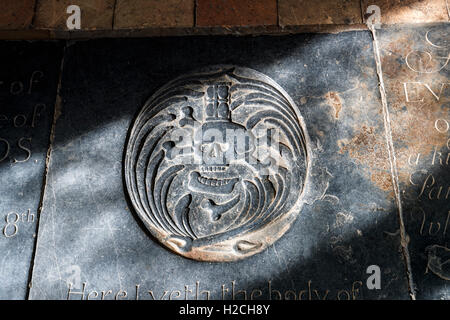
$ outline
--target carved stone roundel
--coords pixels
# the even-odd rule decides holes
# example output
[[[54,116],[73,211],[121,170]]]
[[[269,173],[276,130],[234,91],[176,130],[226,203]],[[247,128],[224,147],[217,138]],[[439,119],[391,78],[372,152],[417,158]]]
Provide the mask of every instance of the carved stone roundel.
[[[296,105],[284,90],[270,78],[252,69],[225,65],[209,67],[177,78],[159,89],[146,103],[135,120],[130,130],[125,152],[124,169],[126,187],[133,207],[153,236],[163,244],[182,256],[201,261],[233,261],[258,253],[281,237],[288,229],[300,211],[308,182],[310,162],[309,140],[303,120]]]

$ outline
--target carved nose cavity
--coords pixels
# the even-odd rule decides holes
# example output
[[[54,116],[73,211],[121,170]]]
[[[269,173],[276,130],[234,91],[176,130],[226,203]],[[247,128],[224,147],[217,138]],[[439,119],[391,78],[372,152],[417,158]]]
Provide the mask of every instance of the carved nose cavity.
[[[204,158],[207,162],[214,162],[218,160],[220,160],[220,162],[224,162],[222,158],[227,150],[229,149],[229,145],[227,143],[213,142],[208,142],[210,143],[206,143],[201,146],[201,150]]]
[[[220,156],[221,154],[220,146],[219,146],[215,143],[211,146],[210,150],[209,154],[208,154],[210,158],[216,158]]]

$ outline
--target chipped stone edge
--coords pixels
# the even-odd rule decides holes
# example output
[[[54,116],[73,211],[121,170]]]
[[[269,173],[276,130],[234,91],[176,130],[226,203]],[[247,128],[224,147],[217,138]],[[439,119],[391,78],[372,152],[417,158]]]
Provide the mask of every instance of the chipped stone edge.
[[[226,35],[239,36],[284,35],[310,33],[325,34],[337,34],[345,32],[358,31],[370,31],[366,24],[362,23],[346,25],[339,24],[319,25],[279,26],[274,25],[262,26],[246,26],[188,27],[151,27],[139,29],[135,28],[119,29],[112,27],[114,29],[90,29],[71,31],[63,29],[42,28],[38,28],[22,30],[0,30],[0,40],[80,40],[106,38],[135,38],[158,37],[187,36],[215,36]],[[407,23],[397,24],[381,24],[382,29],[395,28],[401,26],[416,27],[437,25],[449,22],[445,21],[436,21],[434,22]]]
[[[39,28],[24,30],[0,30],[0,40],[16,40],[53,39],[57,40],[80,39],[113,38],[130,38],[153,37],[175,36],[224,35],[246,36],[247,35],[276,35],[306,33],[336,33],[360,30],[367,30],[367,26],[361,23],[350,25],[317,25],[287,26],[283,27],[274,25],[262,26],[245,26],[193,27],[153,27],[138,29],[139,28],[113,29],[91,29],[71,31],[63,29]]]
[[[54,142],[55,138],[55,131],[56,123],[61,114],[61,107],[62,101],[60,95],[62,78],[63,74],[63,69],[65,58],[67,43],[62,47],[61,59],[58,78],[58,82],[56,92],[53,116],[49,138],[48,147],[46,156],[45,161],[45,166],[42,180],[42,184],[40,196],[39,204],[36,217],[35,237],[28,275],[28,283],[26,295],[26,300],[29,300],[32,287],[33,273],[35,265],[35,261],[38,247],[39,232],[40,220],[41,214],[44,208],[44,204],[46,193],[47,185],[47,181],[51,160],[51,156]]]

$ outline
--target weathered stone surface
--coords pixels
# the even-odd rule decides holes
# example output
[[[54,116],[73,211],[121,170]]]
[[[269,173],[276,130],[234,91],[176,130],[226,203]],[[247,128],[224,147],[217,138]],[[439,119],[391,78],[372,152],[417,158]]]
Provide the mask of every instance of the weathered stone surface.
[[[31,24],[33,18],[34,12],[35,0],[16,0],[14,1],[6,1],[2,3],[2,9],[0,12],[0,29],[6,30],[10,30],[27,29]]]
[[[449,260],[450,206],[449,177],[450,145],[449,126],[450,112],[449,56],[450,52],[449,35],[450,28],[448,24],[411,27],[392,27],[378,31],[381,51],[381,59],[388,100],[392,132],[392,137],[397,161],[403,213],[409,244],[413,276],[418,298],[427,299],[450,299],[448,287],[450,278]]]
[[[449,14],[446,3],[447,0],[423,0],[419,1],[415,0],[362,0],[362,6],[363,14],[366,14],[366,8],[370,5],[376,5],[380,8],[381,18],[381,23],[384,24],[419,23],[425,23],[445,21],[449,21]]]
[[[277,1],[273,0],[198,0],[196,8],[196,25],[201,26],[246,26],[269,25],[277,25]]]
[[[167,0],[163,1],[155,0],[117,0],[115,13],[114,28],[117,29],[139,29],[149,27],[194,27],[194,0]]]
[[[67,9],[70,5],[75,4],[79,6],[81,10],[81,30],[108,30],[112,29],[114,2],[114,0],[98,0],[94,1],[86,0],[80,0],[75,2],[68,0],[40,0],[37,2],[36,15],[34,23],[35,28],[40,29],[67,30],[67,20],[72,13],[67,13]]]
[[[335,34],[257,37],[204,37],[87,41],[71,44],[66,53],[61,95],[62,101],[61,113],[56,124],[55,139],[51,156],[30,295],[32,299],[124,298],[129,299],[194,299],[273,298],[294,299],[358,299],[409,298],[404,261],[400,251],[399,225],[391,176],[371,35],[364,31]],[[283,236],[262,252],[235,262],[204,262],[191,260],[176,254],[161,245],[151,236],[127,195],[124,161],[127,141],[133,121],[149,97],[172,79],[212,65],[234,65],[253,69],[269,77],[287,93],[298,107],[310,138],[308,145],[311,150],[310,188],[307,192],[308,200],[299,211],[297,219]],[[368,290],[366,286],[366,268],[377,264],[381,269],[381,290]],[[182,114],[174,111],[175,121],[181,121]],[[179,52],[190,52],[187,57]]]
[[[334,0],[318,1],[313,2],[306,0],[278,0],[279,18],[279,22],[281,26],[298,25],[334,24],[354,24],[361,23],[362,21],[360,5],[360,1],[356,0],[348,0],[338,1]]]
[[[1,196],[0,213],[0,299],[24,299],[26,295],[32,254],[35,242],[37,214],[40,199],[51,126],[59,72],[61,47],[55,43],[42,43],[0,42],[0,49],[0,192]]]

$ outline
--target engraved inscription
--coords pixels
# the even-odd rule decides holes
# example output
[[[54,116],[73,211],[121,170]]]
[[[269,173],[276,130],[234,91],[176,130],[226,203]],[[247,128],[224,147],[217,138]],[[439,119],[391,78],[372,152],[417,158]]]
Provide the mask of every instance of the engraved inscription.
[[[4,129],[0,133],[0,163],[4,163],[9,162],[14,164],[23,163],[29,161],[32,156],[32,148],[33,140],[31,136],[35,130],[39,127],[42,115],[45,114],[47,107],[44,103],[37,103],[33,106],[27,107],[28,112],[24,111],[18,112],[8,112],[8,108],[0,110],[0,129]],[[32,72],[27,80],[23,80],[0,81],[0,93],[12,96],[26,97],[39,92],[39,85],[45,77],[42,71],[36,70]],[[8,136],[3,135],[8,131]],[[18,132],[24,132],[23,134]]]
[[[401,193],[402,207],[405,213],[405,224],[412,271],[418,290],[414,294],[428,299],[431,291],[436,291],[442,280],[449,280],[448,261],[448,241],[450,218],[448,203],[450,196],[450,186],[448,182],[448,168],[450,160],[449,113],[450,90],[449,71],[450,50],[447,24],[424,27],[399,33],[399,37],[394,41],[389,40],[389,45],[385,46],[384,67],[388,80],[387,84],[392,118],[392,134],[395,144]],[[442,300],[446,296],[438,294]]]
[[[34,223],[35,219],[35,214],[31,212],[30,208],[24,213],[20,214],[15,212],[9,212],[9,213],[5,215],[5,224],[2,229],[2,234],[3,232],[4,237],[9,238],[13,237],[17,235],[19,231],[19,225],[23,223]]]
[[[426,31],[425,38],[426,47],[422,50],[413,50],[408,53],[405,58],[405,62],[408,68],[414,72],[421,74],[428,74],[437,73],[443,69],[447,68],[450,58],[448,38],[444,32],[438,26]]]
[[[300,211],[308,180],[310,164],[309,140],[303,120],[295,104],[285,91],[269,77],[250,69],[231,66],[214,66],[175,79],[156,92],[147,102],[131,127],[125,152],[124,172],[127,191],[134,208],[153,236],[175,252],[192,259],[207,261],[231,261],[250,256],[261,251],[284,234]]]
[[[363,290],[364,286],[362,281],[349,281],[346,287],[331,289],[318,287],[310,280],[303,284],[302,289],[296,289],[280,290],[269,280],[266,282],[265,287],[241,289],[238,282],[235,280],[222,284],[219,291],[214,295],[212,290],[205,288],[205,284],[197,280],[194,284],[186,284],[177,289],[162,288],[150,290],[141,284],[135,284],[134,287],[130,286],[128,290],[124,289],[114,290],[115,289],[94,290],[88,282],[83,282],[80,288],[76,288],[70,283],[67,284],[66,300],[259,300],[263,299],[270,300],[359,300],[364,298]]]

